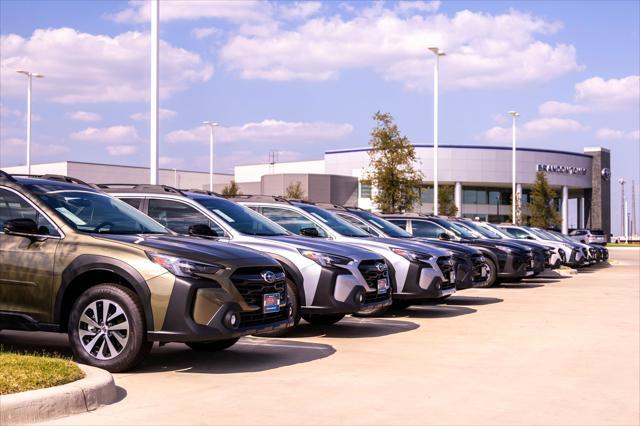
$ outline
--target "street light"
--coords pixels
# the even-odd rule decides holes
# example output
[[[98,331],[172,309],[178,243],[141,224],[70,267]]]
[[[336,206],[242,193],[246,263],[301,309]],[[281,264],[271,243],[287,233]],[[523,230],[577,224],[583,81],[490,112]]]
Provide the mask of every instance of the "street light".
[[[512,220],[513,224],[517,224],[517,219],[516,215],[517,211],[517,207],[516,180],[516,119],[521,115],[515,111],[509,111],[509,113],[512,117]]]
[[[209,177],[209,181],[210,191],[214,192],[213,191],[213,146],[214,142],[213,135],[215,126],[216,128],[220,124],[210,121],[203,121],[202,124],[209,127],[210,131],[210,146]]]
[[[24,70],[18,70],[15,72],[26,75],[28,79],[27,96],[27,148],[26,156],[27,174],[31,175],[31,110],[32,88],[32,78],[43,78],[44,75]]]
[[[625,194],[624,185],[628,182],[623,178],[619,178],[618,182],[621,186],[621,206],[620,204],[621,212],[621,236],[625,235],[625,221],[626,217],[625,212]]]
[[[434,187],[433,196],[434,215],[438,215],[439,206],[438,197],[438,97],[439,75],[439,58],[446,55],[446,54],[437,47],[431,47],[427,48],[436,56],[434,67],[434,104],[433,117],[434,145],[433,154],[434,158],[433,171],[433,183]]]
[[[159,183],[159,172],[158,168],[159,160],[159,0],[151,0],[150,5],[151,9],[150,56],[150,120],[149,124],[150,136],[150,184],[155,185]]]

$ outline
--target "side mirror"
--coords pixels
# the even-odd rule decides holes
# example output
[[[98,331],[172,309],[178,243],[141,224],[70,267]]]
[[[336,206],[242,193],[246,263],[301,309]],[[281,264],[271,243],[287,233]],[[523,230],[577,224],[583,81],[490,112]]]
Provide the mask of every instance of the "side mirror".
[[[311,227],[309,228],[304,228],[300,229],[299,233],[303,236],[316,238],[320,237],[320,235],[316,227]]]
[[[444,233],[444,232],[440,234],[439,235],[438,237],[440,240],[449,241],[451,240],[451,236],[447,233]]]
[[[27,236],[38,236],[38,226],[36,222],[31,219],[18,218],[16,219],[11,219],[6,221],[3,226],[3,232],[8,235]]]
[[[535,239],[531,236],[529,235],[525,237],[525,239],[532,240],[533,240]]]
[[[218,236],[217,232],[212,229],[206,224],[196,224],[189,227],[189,235],[200,237],[208,237],[210,238]]]

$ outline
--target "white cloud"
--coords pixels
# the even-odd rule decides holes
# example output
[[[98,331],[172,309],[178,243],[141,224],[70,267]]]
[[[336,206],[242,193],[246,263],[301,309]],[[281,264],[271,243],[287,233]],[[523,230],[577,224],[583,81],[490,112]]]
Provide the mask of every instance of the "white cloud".
[[[306,19],[316,14],[320,11],[322,7],[322,3],[319,1],[299,1],[292,4],[287,4],[279,7],[278,12],[278,16],[290,20],[295,20]]]
[[[219,29],[215,27],[197,27],[199,28],[195,28],[191,31],[191,35],[195,38],[200,40],[211,36],[220,33]]]
[[[69,135],[70,139],[80,141],[101,142],[123,144],[127,144],[133,142],[138,141],[139,137],[135,128],[131,126],[118,125],[109,127],[101,128],[89,127],[80,131],[74,132]]]
[[[161,167],[170,168],[182,168],[184,165],[184,158],[180,158],[164,156],[160,156],[159,159],[159,164]]]
[[[517,127],[517,140],[539,140],[555,134],[564,133],[568,133],[583,132],[588,130],[588,128],[575,120],[560,118],[535,118]],[[496,126],[487,130],[484,134],[484,139],[491,142],[501,143],[511,141],[512,135],[512,131],[511,127],[504,127]]]
[[[160,108],[159,115],[160,119],[170,119],[176,116],[177,112],[173,110],[169,109]],[[130,115],[130,119],[138,121],[149,120],[150,112],[143,112],[145,113],[139,112],[141,113],[135,113]]]
[[[425,48],[430,45],[438,45],[448,53],[441,61],[441,81],[444,86],[470,88],[504,87],[548,80],[581,68],[576,62],[574,46],[565,44],[552,45],[535,38],[558,32],[560,24],[515,11],[500,15],[461,11],[451,17],[441,14],[424,16],[410,13],[418,7],[405,4],[403,12],[387,8],[380,2],[369,8],[362,8],[351,18],[336,16],[311,19],[290,30],[276,28],[264,34],[256,35],[243,34],[232,36],[220,52],[220,58],[229,69],[238,72],[244,79],[289,80],[324,80],[336,78],[342,70],[367,68],[373,69],[385,79],[402,82],[409,89],[432,88],[433,55]]]
[[[399,1],[395,9],[400,12],[436,12],[439,8],[441,4],[440,0],[430,1],[418,1],[413,0],[409,1]]]
[[[575,114],[587,112],[607,111],[618,110],[630,107],[638,108],[640,101],[640,76],[636,75],[632,75],[623,78],[606,80],[600,77],[593,77],[578,83],[575,86],[574,102],[570,103],[554,101],[548,101],[540,105],[538,109],[541,116],[558,116]]]
[[[26,149],[26,140],[22,138],[12,137],[4,138],[0,141],[0,151],[2,154],[0,158],[4,158],[4,156],[23,156]],[[70,147],[59,144],[48,144],[34,143],[32,146],[32,156],[37,158],[48,157],[64,154],[70,151]]]
[[[101,116],[99,114],[90,112],[82,111],[74,111],[76,112],[71,112],[66,114],[67,117],[73,120],[79,121],[90,122],[97,121],[101,120]]]
[[[19,118],[23,116],[23,114],[20,110],[8,108],[3,105],[0,105],[0,117],[4,117],[11,118],[9,117]]]
[[[640,141],[640,130],[630,131],[617,130],[608,128],[600,128],[596,134],[596,138],[602,140],[627,140]]]
[[[195,20],[207,18],[214,18],[223,19],[235,22],[258,21],[266,19],[270,16],[272,8],[270,3],[258,0],[245,0],[241,1],[227,0],[204,1],[200,0],[163,0],[160,9],[160,21],[185,20]],[[125,9],[115,14],[107,15],[107,18],[120,23],[143,23],[149,21],[150,15],[150,2],[131,0]]]
[[[248,123],[241,126],[225,127],[216,128],[214,138],[217,143],[242,142],[307,142],[337,140],[341,139],[353,132],[353,126],[345,123],[301,122],[289,122],[270,119],[255,123]],[[167,134],[165,139],[168,143],[191,142],[209,143],[209,130],[204,126],[199,126],[190,129],[173,131]]]
[[[107,147],[107,151],[110,156],[127,156],[135,154],[137,151],[137,145],[111,145]]]
[[[39,96],[43,96],[55,102],[66,103],[133,102],[145,100],[148,96],[149,34],[135,32],[127,32],[115,36],[87,34],[70,28],[36,29],[28,39],[15,34],[0,35],[0,50],[2,54],[0,65],[0,84],[3,89],[3,95],[24,96],[25,82],[23,76],[16,73],[15,69],[28,69],[43,73],[45,78],[34,81],[33,85]],[[213,73],[213,66],[205,61],[197,54],[161,41],[161,95],[164,99],[196,83],[208,81]]]

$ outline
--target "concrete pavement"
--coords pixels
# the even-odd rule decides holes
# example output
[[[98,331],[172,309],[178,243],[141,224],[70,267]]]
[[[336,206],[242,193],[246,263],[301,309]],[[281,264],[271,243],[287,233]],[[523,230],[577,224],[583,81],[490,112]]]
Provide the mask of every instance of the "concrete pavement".
[[[155,349],[140,370],[115,376],[122,400],[93,412],[58,420],[54,424],[496,424],[640,424],[640,318],[640,250],[611,250],[613,267],[594,267],[571,277],[538,279],[496,288],[464,290],[443,305],[415,307],[376,319],[349,318],[332,327],[303,326],[287,339],[246,338],[229,350],[215,354],[193,353],[185,345],[172,344]],[[0,345],[29,348],[33,334],[2,332]],[[41,334],[51,350],[66,351],[64,337]]]

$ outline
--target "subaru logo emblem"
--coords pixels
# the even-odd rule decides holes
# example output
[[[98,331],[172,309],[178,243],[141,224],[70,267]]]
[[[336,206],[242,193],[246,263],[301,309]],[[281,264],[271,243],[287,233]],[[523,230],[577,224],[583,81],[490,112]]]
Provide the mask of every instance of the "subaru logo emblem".
[[[271,271],[265,271],[261,273],[262,278],[268,283],[272,283],[276,281],[277,277],[275,273]]]
[[[375,266],[378,271],[381,272],[385,271],[387,268],[386,264],[382,263],[376,263]]]

